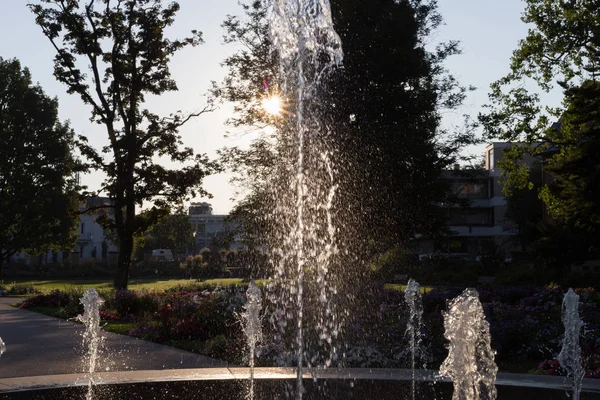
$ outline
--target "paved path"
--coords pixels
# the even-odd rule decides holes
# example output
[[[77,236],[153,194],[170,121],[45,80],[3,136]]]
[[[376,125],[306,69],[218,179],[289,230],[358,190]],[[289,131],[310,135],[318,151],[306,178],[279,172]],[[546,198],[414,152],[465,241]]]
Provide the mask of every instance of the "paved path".
[[[0,297],[0,337],[6,343],[7,351],[0,358],[0,378],[77,373],[84,371],[82,356],[81,335],[84,329],[82,325],[33,312],[12,307],[9,305],[23,299]],[[219,367],[226,367],[227,363],[178,349],[104,331],[104,347],[98,362],[97,371],[116,371]]]

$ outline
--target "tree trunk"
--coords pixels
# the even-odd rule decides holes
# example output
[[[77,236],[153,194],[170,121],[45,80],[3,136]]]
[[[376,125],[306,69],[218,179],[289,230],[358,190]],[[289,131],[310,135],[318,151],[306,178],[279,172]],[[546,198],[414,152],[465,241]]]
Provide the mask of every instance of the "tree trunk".
[[[129,270],[131,265],[131,255],[133,247],[133,235],[126,231],[124,233],[123,237],[119,238],[119,242],[118,265],[114,285],[117,290],[122,289],[127,289],[128,283],[129,274]]]
[[[124,219],[117,217],[116,220],[119,239],[119,248],[117,272],[114,285],[117,290],[122,289],[127,289],[128,283],[129,273],[133,248],[133,237],[135,230],[135,210],[133,177],[129,174],[126,186],[125,195],[120,198],[121,203],[125,205],[124,209],[120,207],[118,208],[120,215],[124,212]],[[129,171],[133,171],[133,165],[130,164]]]

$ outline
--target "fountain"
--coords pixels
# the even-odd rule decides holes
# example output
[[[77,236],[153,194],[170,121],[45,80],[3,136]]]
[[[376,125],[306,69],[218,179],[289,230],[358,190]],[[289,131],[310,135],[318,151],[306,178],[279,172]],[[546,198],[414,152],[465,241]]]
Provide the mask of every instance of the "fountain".
[[[321,77],[342,60],[341,42],[334,29],[328,0],[312,0],[302,1],[274,0],[270,26],[271,39],[279,60],[281,89],[283,98],[288,99],[287,115],[290,128],[287,132],[290,146],[282,161],[285,187],[278,195],[283,196],[275,213],[281,216],[277,229],[278,237],[274,246],[276,256],[273,261],[276,273],[273,280],[280,289],[281,307],[275,312],[291,321],[295,321],[295,363],[297,367],[297,398],[301,400],[303,392],[303,367],[318,365],[322,367],[329,367],[338,355],[333,341],[339,332],[341,322],[332,301],[337,289],[329,284],[332,260],[337,251],[335,234],[336,230],[333,224],[333,203],[337,186],[335,182],[335,168],[321,124],[321,119],[316,106],[318,100],[316,95]],[[316,330],[306,336],[308,312]],[[285,335],[286,324],[281,324],[281,336]],[[294,165],[293,170],[286,169],[286,165]]]
[[[444,313],[445,338],[449,340],[449,355],[440,367],[440,375],[452,379],[454,387],[453,400],[495,399],[497,394],[495,384],[498,369],[494,361],[494,354],[490,342],[489,324],[486,320],[476,289],[467,289],[460,295],[448,303],[448,311]]]
[[[249,353],[250,380],[249,399],[254,400],[254,364],[256,345],[262,341],[262,332],[260,312],[262,308],[262,296],[259,288],[254,281],[250,281],[246,294],[247,296],[247,302],[243,307],[245,311],[242,313],[242,317],[244,326],[244,332],[246,337]]]
[[[197,398],[199,393],[205,398],[238,398],[238,381],[250,377],[249,398],[281,398],[287,382],[296,382],[296,398],[325,398],[311,378],[325,381],[330,389],[326,397],[336,399],[359,398],[363,399],[417,398],[417,392],[424,398],[446,399],[451,395],[454,400],[496,399],[496,383],[501,385],[504,394],[513,399],[552,398],[564,388],[556,377],[519,378],[504,376],[496,377],[497,369],[490,343],[489,327],[476,291],[470,288],[449,303],[448,312],[444,313],[445,336],[449,341],[449,354],[438,372],[453,381],[454,392],[447,381],[434,386],[434,372],[418,370],[417,365],[422,355],[421,336],[423,307],[419,284],[411,279],[404,295],[410,312],[406,330],[410,348],[410,370],[386,369],[333,369],[339,350],[334,343],[344,325],[335,301],[341,294],[331,282],[339,240],[335,226],[336,168],[318,112],[317,94],[321,77],[343,60],[341,41],[334,30],[328,0],[273,0],[271,38],[278,54],[282,95],[286,102],[287,124],[283,130],[290,145],[283,154],[282,165],[284,190],[277,191],[278,200],[274,218],[279,220],[272,261],[275,273],[273,280],[276,309],[270,318],[280,340],[284,342],[293,327],[290,355],[284,362],[295,362],[295,368],[255,368],[256,345],[264,340],[260,314],[263,309],[261,291],[254,282],[250,282],[242,316],[249,353],[249,368],[220,368],[165,371],[130,371],[96,372],[96,363],[101,343],[99,309],[101,301],[95,289],[88,290],[81,299],[85,312],[77,319],[85,324],[84,345],[86,349],[86,399],[96,398],[162,399]],[[577,296],[570,289],[563,304],[563,319],[567,331],[560,364],[569,365],[581,391],[578,338],[581,325],[577,311]],[[43,398],[77,398],[73,393],[81,383],[79,375],[53,376],[37,386]],[[23,390],[23,382],[4,379],[0,383],[0,391],[7,391],[9,398],[35,398],[33,391]],[[98,382],[111,390],[91,392]],[[6,347],[0,338],[0,355]]]
[[[585,371],[581,363],[580,331],[584,325],[579,315],[579,296],[570,288],[564,297],[562,305],[562,321],[565,327],[565,332],[561,349],[558,360],[562,368],[566,370],[568,374],[573,379],[572,386],[573,400],[579,400]]]
[[[409,308],[409,318],[407,324],[407,328],[406,332],[409,338],[410,351],[411,355],[412,394],[412,400],[416,400],[416,361],[421,353],[421,335],[423,308],[421,292],[420,291],[420,285],[411,278],[408,282],[405,292],[405,300]]]
[[[88,384],[88,390],[86,396],[86,400],[91,400],[95,383],[96,364],[98,357],[98,351],[102,343],[103,339],[101,335],[99,307],[103,302],[94,288],[89,288],[83,295],[80,300],[84,308],[84,313],[75,318],[86,326],[83,335],[83,348],[87,350],[84,359],[86,364],[86,373]]]

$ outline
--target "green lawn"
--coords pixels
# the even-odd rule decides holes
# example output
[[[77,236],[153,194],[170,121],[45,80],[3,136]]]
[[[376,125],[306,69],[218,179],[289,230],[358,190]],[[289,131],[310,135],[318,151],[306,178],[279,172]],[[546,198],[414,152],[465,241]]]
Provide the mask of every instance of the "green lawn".
[[[407,285],[397,284],[385,284],[385,288],[388,289],[394,289],[400,291],[405,291],[407,287]],[[430,291],[435,288],[432,286],[420,286],[420,291],[423,295],[424,294]]]
[[[74,290],[81,292],[93,287],[100,291],[111,291],[113,288],[112,279],[78,279],[34,280],[27,280],[5,281],[3,285],[8,286],[14,283],[26,285],[33,285],[35,289],[39,290],[43,293],[48,293],[56,289],[69,292]],[[247,285],[241,278],[224,278],[222,279],[213,279],[202,281],[197,281],[194,279],[130,279],[128,288],[132,290],[164,290],[179,286],[184,286],[197,283],[213,286]],[[385,288],[403,291],[406,289],[406,285],[396,284],[386,284]],[[421,286],[421,292],[425,293],[433,289],[433,286]],[[265,282],[265,280],[257,280],[257,285],[262,286]]]
[[[110,321],[103,325],[103,329],[107,331],[123,335],[127,335],[129,331],[135,328],[137,326],[133,322],[117,321]],[[49,316],[50,314],[45,313]]]
[[[28,285],[32,285],[38,290],[44,293],[48,293],[53,290],[69,291],[76,289],[79,291],[84,291],[92,287],[98,290],[108,291],[113,289],[112,279],[98,279],[94,280],[82,279],[63,279],[61,280],[21,280],[10,282],[8,281],[3,284],[8,287],[13,283]],[[141,290],[162,289],[164,290],[181,285],[188,285],[196,283],[201,283],[213,286],[221,286],[245,284],[240,278],[231,278],[227,279],[215,279],[198,282],[192,279],[172,279],[168,280],[154,279],[130,279],[128,288],[132,290]]]

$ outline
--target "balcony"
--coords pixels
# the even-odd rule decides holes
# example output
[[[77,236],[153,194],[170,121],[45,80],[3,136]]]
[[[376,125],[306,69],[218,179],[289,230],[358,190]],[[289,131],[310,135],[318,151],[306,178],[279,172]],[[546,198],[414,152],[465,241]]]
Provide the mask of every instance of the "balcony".
[[[88,243],[92,241],[92,234],[89,232],[85,232],[87,233],[80,233],[79,237],[78,242],[83,243]]]
[[[491,236],[510,236],[515,234],[515,231],[507,226],[493,225],[495,226],[475,226],[453,225],[447,226],[456,236],[461,237],[468,237]]]

